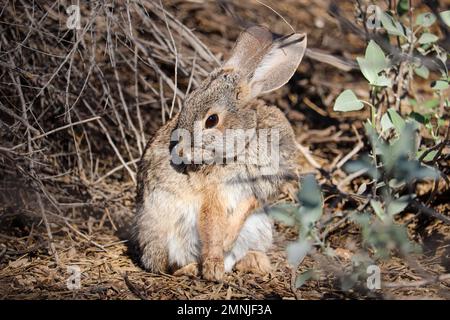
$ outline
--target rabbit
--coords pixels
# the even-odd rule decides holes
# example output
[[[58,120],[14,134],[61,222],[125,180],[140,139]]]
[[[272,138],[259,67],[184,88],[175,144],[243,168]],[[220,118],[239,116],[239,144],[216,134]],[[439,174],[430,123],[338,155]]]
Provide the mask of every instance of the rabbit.
[[[269,106],[256,99],[260,95],[279,88],[289,81],[296,70],[306,50],[307,35],[296,33],[282,37],[275,37],[266,27],[254,26],[242,32],[232,50],[230,58],[204,80],[197,89],[187,96],[180,112],[160,128],[146,147],[139,164],[136,203],[136,214],[133,227],[133,236],[140,253],[140,261],[145,269],[154,273],[172,272],[176,275],[197,275],[201,272],[204,279],[219,280],[234,268],[239,270],[260,273],[270,272],[271,267],[267,252],[272,244],[272,220],[265,212],[266,205],[278,195],[283,185],[288,181],[298,179],[298,151],[293,130],[284,113],[274,106]],[[263,148],[261,137],[266,139],[268,145],[276,141],[275,162],[271,156],[258,154]],[[228,139],[228,133],[241,146],[236,148],[224,147],[220,135]],[[201,135],[203,144],[192,146],[191,139]]]

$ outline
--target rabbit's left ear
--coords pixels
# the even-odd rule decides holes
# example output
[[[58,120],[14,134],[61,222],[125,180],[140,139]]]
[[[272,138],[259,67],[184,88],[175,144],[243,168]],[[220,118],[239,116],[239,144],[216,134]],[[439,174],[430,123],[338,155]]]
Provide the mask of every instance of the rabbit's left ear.
[[[295,72],[299,65],[305,53],[307,44],[307,35],[296,33],[291,35],[280,38],[274,41],[270,48],[256,67],[248,83],[250,91],[250,98],[253,98],[261,94],[267,93],[279,88],[288,82]]]

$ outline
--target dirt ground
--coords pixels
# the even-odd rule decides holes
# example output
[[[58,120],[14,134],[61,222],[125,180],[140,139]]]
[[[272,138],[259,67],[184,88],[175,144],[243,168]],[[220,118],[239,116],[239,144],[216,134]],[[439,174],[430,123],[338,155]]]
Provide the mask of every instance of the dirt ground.
[[[410,257],[410,261],[397,257],[378,263],[382,273],[382,290],[367,290],[363,281],[351,290],[343,291],[337,274],[350,268],[352,256],[361,242],[359,230],[352,224],[338,224],[329,234],[330,246],[340,253],[337,261],[331,261],[317,253],[309,255],[296,271],[291,269],[286,260],[286,245],[296,237],[296,230],[276,223],[274,247],[269,252],[274,272],[264,276],[234,272],[218,283],[197,278],[177,277],[167,274],[152,274],[140,269],[127,245],[129,224],[133,215],[135,185],[120,171],[87,188],[69,182],[62,196],[75,203],[64,209],[64,219],[53,208],[46,209],[47,226],[41,213],[39,200],[23,182],[9,175],[1,187],[10,200],[0,204],[0,299],[381,299],[450,299],[450,277],[437,281],[428,277],[450,273],[450,226],[440,221],[406,212],[399,217],[399,222],[407,222],[410,237],[423,246],[423,253]],[[345,88],[351,88],[363,98],[368,93],[358,69],[343,70],[306,57],[291,82],[275,93],[265,97],[267,102],[278,106],[284,111],[294,128],[299,142],[310,150],[312,157],[326,170],[351,151],[363,132],[362,122],[369,115],[365,112],[357,112],[344,115],[333,112],[332,107],[335,96]],[[165,8],[196,34],[218,59],[226,57],[241,29],[248,23],[262,23],[281,34],[289,32],[290,28],[280,17],[256,1],[245,1],[225,9],[213,1],[163,1]],[[308,46],[336,56],[351,66],[356,56],[364,51],[364,40],[343,26],[328,13],[330,0],[265,1],[275,9],[297,30],[308,32]],[[450,192],[447,186],[441,185],[432,205],[435,210],[450,218]],[[325,191],[325,209],[330,216],[353,205],[334,201],[333,191]],[[319,271],[318,278],[307,282],[300,289],[295,289],[295,276],[311,268]],[[147,139],[161,123],[158,108],[146,110],[149,121]],[[78,267],[81,272],[81,288],[70,290],[67,286],[73,267]],[[342,15],[353,20],[353,5],[351,1],[339,1]],[[343,172],[337,172],[331,177],[321,176],[319,181],[324,183],[328,180],[337,183],[346,177]],[[313,167],[303,158],[298,160],[303,173],[313,172]],[[431,191],[432,183],[422,185],[422,196],[425,200]],[[50,237],[57,255],[51,253],[48,245]],[[288,192],[279,201],[292,201]],[[63,176],[55,187],[65,183]],[[357,181],[349,189],[358,189]],[[427,274],[421,274],[419,270],[426,270]]]
[[[397,285],[399,287],[372,291],[365,290],[363,282],[359,287],[346,291],[342,291],[335,272],[330,265],[324,268],[326,261],[307,257],[298,270],[297,274],[312,268],[322,270],[318,279],[309,281],[299,289],[295,289],[293,282],[293,271],[286,261],[285,248],[290,239],[294,238],[295,231],[278,226],[276,230],[274,247],[269,253],[274,271],[263,277],[251,274],[244,274],[236,271],[228,275],[221,283],[210,282],[199,278],[177,277],[167,274],[151,274],[138,267],[123,240],[115,230],[108,218],[92,224],[85,229],[73,222],[79,229],[87,234],[90,240],[102,245],[103,249],[97,247],[87,240],[71,239],[69,231],[65,228],[52,232],[58,251],[59,258],[64,268],[58,267],[46,248],[46,243],[40,233],[41,226],[37,225],[31,229],[22,227],[19,219],[8,219],[3,213],[1,233],[2,244],[7,250],[2,257],[0,277],[0,298],[5,299],[360,299],[364,298],[373,299],[448,299],[448,285],[444,282],[421,286],[417,286],[414,282],[422,280],[422,276],[413,270],[400,258],[391,259],[380,264],[383,282]],[[417,262],[429,272],[439,274],[448,272],[449,256],[450,251],[448,243],[449,227],[430,228],[425,237],[431,248],[418,258]],[[335,249],[344,247],[346,241],[351,237],[357,238],[357,232],[344,228],[333,236],[332,244]],[[72,274],[70,268],[78,266],[81,272],[80,289],[69,290],[67,285]],[[335,264],[335,268],[348,268],[349,261],[344,258],[341,264]]]

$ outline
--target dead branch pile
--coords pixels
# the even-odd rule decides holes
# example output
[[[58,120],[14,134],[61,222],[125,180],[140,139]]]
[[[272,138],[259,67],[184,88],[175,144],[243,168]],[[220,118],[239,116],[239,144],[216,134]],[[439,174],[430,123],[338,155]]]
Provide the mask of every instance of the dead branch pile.
[[[137,0],[97,1],[79,1],[79,24],[77,24],[77,7],[71,7],[74,1],[32,1],[15,0],[6,2],[0,10],[0,170],[1,182],[0,203],[45,215],[43,212],[58,213],[50,217],[60,218],[70,208],[80,207],[104,209],[111,206],[111,201],[121,201],[120,197],[110,195],[112,191],[119,195],[127,189],[133,191],[137,163],[149,135],[180,109],[183,97],[218,63],[217,59],[189,28],[181,23],[157,1]],[[123,182],[123,190],[111,190],[108,179]]]

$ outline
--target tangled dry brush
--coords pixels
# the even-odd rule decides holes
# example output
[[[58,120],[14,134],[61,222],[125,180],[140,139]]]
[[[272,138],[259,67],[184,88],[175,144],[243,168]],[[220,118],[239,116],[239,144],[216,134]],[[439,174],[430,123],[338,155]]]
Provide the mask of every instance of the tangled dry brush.
[[[0,170],[2,189],[0,195],[3,208],[19,208],[26,214],[43,218],[49,231],[48,220],[69,225],[66,217],[75,211],[104,211],[115,207],[119,210],[128,211],[123,204],[123,189],[133,191],[137,162],[145,144],[147,136],[179,110],[183,98],[219,61],[198,38],[172,15],[157,1],[132,0],[110,1],[79,1],[80,24],[75,24],[77,11],[70,7],[72,1],[7,1],[1,6],[0,73]],[[122,190],[116,188],[111,181],[122,182]]]

